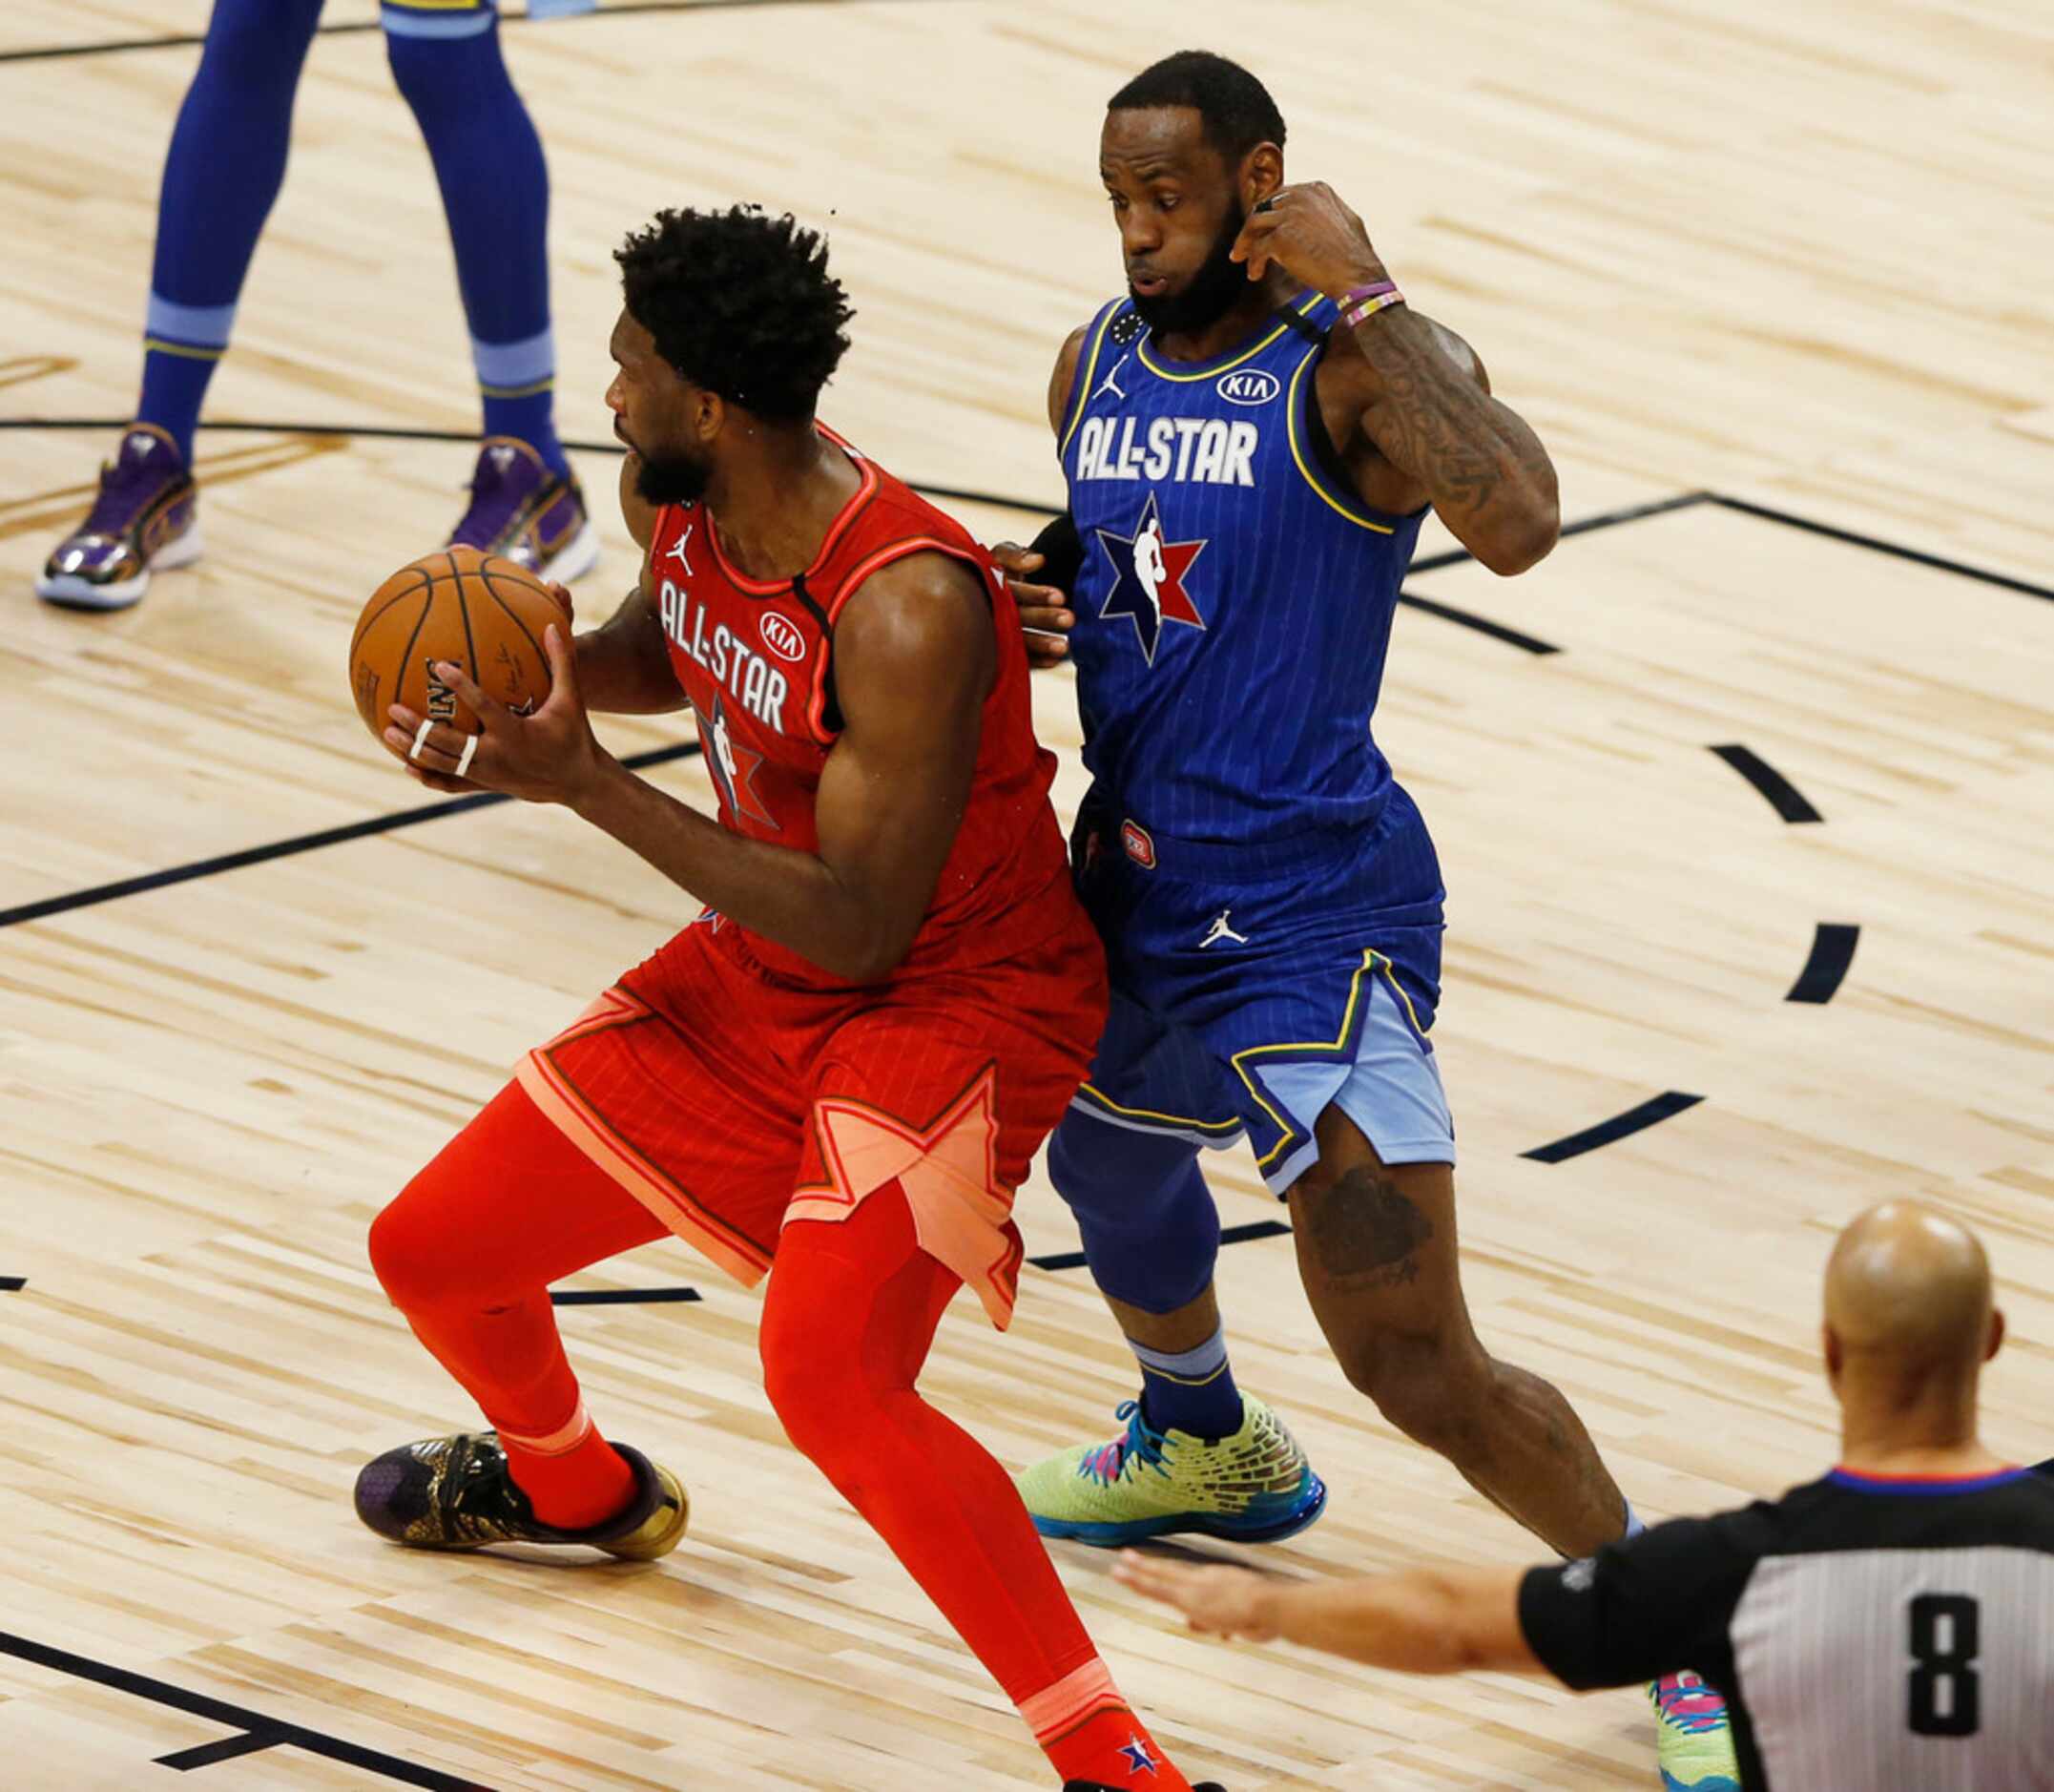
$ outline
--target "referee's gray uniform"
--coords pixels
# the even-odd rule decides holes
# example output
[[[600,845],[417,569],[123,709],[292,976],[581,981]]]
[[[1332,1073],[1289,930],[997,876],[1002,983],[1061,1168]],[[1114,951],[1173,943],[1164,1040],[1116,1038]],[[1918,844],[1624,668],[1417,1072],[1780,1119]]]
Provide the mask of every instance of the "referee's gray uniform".
[[[2054,1792],[2054,1479],[2023,1469],[1978,1478],[1882,1479],[1837,1470],[1774,1502],[1713,1517],[1668,1522],[1583,1561],[1531,1571],[1521,1585],[1520,1618],[1527,1642],[1544,1665],[1573,1690],[1629,1685],[1691,1667],[1727,1698],[1746,1792]]]

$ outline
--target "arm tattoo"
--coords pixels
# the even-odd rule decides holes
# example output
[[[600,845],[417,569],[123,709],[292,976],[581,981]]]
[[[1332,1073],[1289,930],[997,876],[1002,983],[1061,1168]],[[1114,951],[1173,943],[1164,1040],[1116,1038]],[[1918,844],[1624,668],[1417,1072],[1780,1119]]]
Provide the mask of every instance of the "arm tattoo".
[[[1416,1281],[1420,1272],[1415,1252],[1434,1236],[1433,1224],[1379,1166],[1360,1165],[1343,1174],[1317,1203],[1309,1217],[1312,1248],[1321,1268],[1330,1279],[1370,1287],[1395,1287]]]
[[[1551,514],[1556,501],[1555,470],[1535,432],[1508,407],[1491,397],[1435,340],[1435,325],[1400,308],[1366,320],[1354,336],[1378,383],[1378,397],[1365,415],[1364,428],[1387,459],[1424,486],[1434,506],[1466,544],[1497,526],[1514,526],[1544,511]]]

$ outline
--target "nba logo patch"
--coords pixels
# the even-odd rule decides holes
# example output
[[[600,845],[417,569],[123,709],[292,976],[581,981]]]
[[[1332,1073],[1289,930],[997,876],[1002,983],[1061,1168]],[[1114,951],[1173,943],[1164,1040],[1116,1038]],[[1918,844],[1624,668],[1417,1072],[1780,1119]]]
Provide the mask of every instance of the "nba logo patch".
[[[1130,859],[1144,869],[1153,870],[1156,865],[1156,855],[1151,837],[1137,823],[1130,819],[1123,822],[1121,831],[1122,845]]]

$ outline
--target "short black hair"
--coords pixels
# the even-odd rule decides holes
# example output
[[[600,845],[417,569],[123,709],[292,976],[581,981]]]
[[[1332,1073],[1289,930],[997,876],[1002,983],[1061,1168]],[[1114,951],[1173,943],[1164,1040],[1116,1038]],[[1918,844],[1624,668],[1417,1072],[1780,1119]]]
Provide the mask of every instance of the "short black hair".
[[[652,335],[660,357],[687,379],[768,420],[803,421],[814,416],[818,396],[850,344],[844,327],[854,315],[842,286],[827,271],[827,245],[820,233],[800,227],[790,214],[769,217],[759,206],[737,204],[723,211],[666,210],[616,250],[627,310]]]
[[[1253,73],[1230,59],[1206,51],[1186,50],[1163,58],[1129,81],[1110,99],[1108,111],[1188,107],[1200,113],[1207,139],[1233,166],[1263,141],[1284,146],[1286,123],[1268,91]]]

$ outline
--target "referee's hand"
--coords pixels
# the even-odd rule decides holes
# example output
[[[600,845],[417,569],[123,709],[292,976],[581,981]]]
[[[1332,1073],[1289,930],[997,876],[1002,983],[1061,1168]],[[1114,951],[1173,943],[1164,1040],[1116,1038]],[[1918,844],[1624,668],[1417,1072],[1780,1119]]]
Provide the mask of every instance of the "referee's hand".
[[[1194,1632],[1258,1641],[1272,1640],[1280,1633],[1270,1610],[1274,1587],[1266,1577],[1236,1567],[1193,1565],[1146,1556],[1131,1550],[1123,1551],[1112,1571],[1115,1578],[1141,1594],[1179,1609]]]

